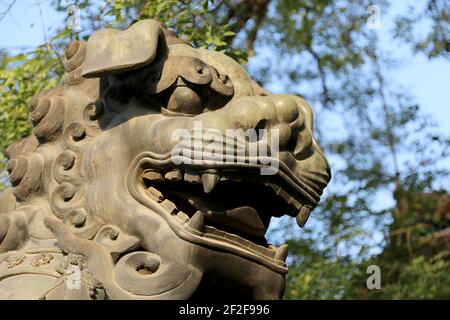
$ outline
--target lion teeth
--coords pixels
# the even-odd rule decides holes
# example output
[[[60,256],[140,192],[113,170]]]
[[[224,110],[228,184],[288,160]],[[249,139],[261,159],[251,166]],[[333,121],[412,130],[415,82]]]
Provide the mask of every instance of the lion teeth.
[[[284,189],[276,184],[269,182],[265,182],[264,185],[269,188],[273,190],[274,194],[284,200],[284,202],[290,205],[298,211],[302,208],[302,204],[294,198]]]
[[[188,215],[185,213],[181,211],[179,211],[176,216],[177,216],[177,218],[182,222],[180,223],[185,223],[189,221],[190,220]]]
[[[152,198],[156,200],[158,202],[162,202],[164,199],[164,197],[161,192],[160,192],[156,189],[153,187],[149,187],[147,190],[147,192],[149,192]]]
[[[202,230],[204,226],[204,215],[201,211],[197,211],[194,215],[190,220],[187,225],[192,229],[197,231],[202,232]]]
[[[195,184],[199,184],[201,183],[201,179],[199,175],[194,173],[190,173],[186,172],[184,175],[184,180],[187,182]]]
[[[276,195],[279,191],[280,189],[281,191],[281,187],[278,186],[278,185],[268,182],[264,184],[266,185],[266,186],[271,188],[275,193]]]
[[[291,196],[288,202],[289,204],[293,206],[298,210],[300,210],[300,209],[302,205],[297,200],[292,197]]]
[[[300,210],[296,217],[297,225],[298,223],[299,227],[303,228],[307,221],[309,217],[310,213],[310,209],[304,206],[300,209]]]
[[[171,214],[176,214],[178,211],[178,209],[174,203],[167,199],[166,199],[160,204]]]
[[[178,181],[182,180],[183,177],[180,171],[178,170],[173,170],[171,171],[166,173],[164,178],[167,180],[172,181]]]
[[[153,182],[160,182],[164,180],[162,174],[156,171],[152,170],[146,170],[142,175],[143,178],[149,180]]]
[[[290,195],[283,189],[281,188],[280,187],[276,193],[276,195],[280,197],[287,203],[289,203]]]
[[[288,254],[288,246],[287,244],[283,244],[277,249],[275,257],[275,260],[279,260],[285,262]]]
[[[204,173],[201,178],[202,180],[204,192],[207,193],[211,192],[218,182],[220,178],[217,174],[213,173]]]

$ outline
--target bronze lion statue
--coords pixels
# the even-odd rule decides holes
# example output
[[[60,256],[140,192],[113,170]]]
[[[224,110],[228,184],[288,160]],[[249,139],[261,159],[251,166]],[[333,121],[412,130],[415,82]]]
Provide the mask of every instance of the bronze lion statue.
[[[222,53],[190,46],[156,20],[142,20],[123,31],[108,29],[95,32],[87,41],[71,41],[65,52],[65,84],[36,96],[29,102],[29,117],[33,127],[32,135],[7,148],[9,178],[11,186],[0,195],[0,299],[209,299],[214,289],[214,298],[229,296],[245,299],[281,299],[285,286],[287,246],[274,247],[267,242],[265,235],[272,217],[293,216],[302,228],[331,177],[329,166],[313,135],[313,116],[311,108],[304,99],[296,96],[271,94],[259,86],[236,61]]]

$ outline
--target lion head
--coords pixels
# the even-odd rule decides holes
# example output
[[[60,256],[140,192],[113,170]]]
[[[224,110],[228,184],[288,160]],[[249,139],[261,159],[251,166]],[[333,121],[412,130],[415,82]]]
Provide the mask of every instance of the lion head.
[[[144,19],[124,31],[108,29],[95,32],[86,43],[79,41],[71,43],[66,52],[66,85],[35,97],[30,104],[30,118],[34,125],[34,135],[8,150],[13,188],[0,199],[1,217],[9,227],[0,228],[4,254],[39,247],[43,241],[60,249],[55,255],[55,265],[77,257],[84,259],[85,273],[97,282],[104,298],[167,299],[206,298],[213,287],[218,296],[231,295],[259,299],[279,299],[284,294],[287,246],[276,247],[267,243],[265,236],[272,217],[293,216],[302,228],[330,179],[330,168],[313,135],[313,112],[305,99],[291,95],[274,95],[261,88],[236,61],[222,53],[190,46],[158,22]],[[50,288],[40,294],[47,298],[67,298],[67,292],[58,285],[51,287],[50,280],[44,283]],[[11,225],[24,231],[19,241],[5,243],[11,232]]]

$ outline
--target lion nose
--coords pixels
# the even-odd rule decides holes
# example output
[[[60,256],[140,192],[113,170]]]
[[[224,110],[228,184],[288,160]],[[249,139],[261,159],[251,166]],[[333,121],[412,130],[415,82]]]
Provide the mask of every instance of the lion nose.
[[[299,110],[298,104],[294,96],[284,95],[273,95],[271,96],[241,98],[235,102],[240,105],[232,109],[232,113],[234,122],[237,126],[245,130],[250,129],[263,129],[267,130],[269,134],[277,132],[279,139],[279,144],[280,150],[294,151],[296,138],[304,123],[304,118]]]
[[[277,123],[273,125],[270,129],[273,130],[277,130],[279,138],[279,147],[280,151],[294,151],[295,147],[293,145],[304,120],[301,116],[297,103],[293,97],[284,95],[282,96],[276,96],[274,100],[275,101],[275,105],[277,117]]]

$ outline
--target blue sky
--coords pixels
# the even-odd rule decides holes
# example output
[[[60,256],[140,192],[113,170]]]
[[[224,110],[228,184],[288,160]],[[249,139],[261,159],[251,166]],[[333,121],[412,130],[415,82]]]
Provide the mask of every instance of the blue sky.
[[[400,68],[396,69],[391,75],[394,80],[399,84],[405,87],[410,92],[421,107],[424,112],[433,115],[433,118],[439,123],[440,127],[446,134],[450,134],[450,127],[449,123],[450,117],[450,61],[441,58],[429,61],[425,56],[420,54],[412,56],[410,49],[399,41],[392,38],[390,30],[393,28],[393,17],[398,14],[405,12],[407,7],[412,1],[392,1],[391,7],[389,11],[386,15],[381,14],[381,28],[378,32],[380,33],[380,46],[385,50],[391,53],[394,57],[400,61]]]

